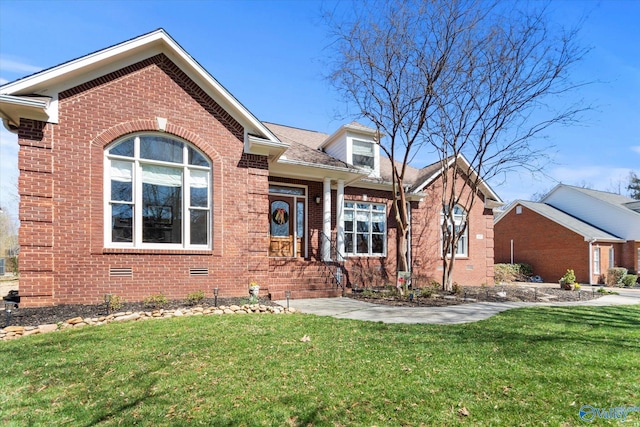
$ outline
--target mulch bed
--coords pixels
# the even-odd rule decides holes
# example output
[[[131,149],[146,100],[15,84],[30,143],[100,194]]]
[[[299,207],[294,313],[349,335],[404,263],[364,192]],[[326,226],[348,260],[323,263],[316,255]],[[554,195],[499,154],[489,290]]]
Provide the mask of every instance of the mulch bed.
[[[435,307],[455,305],[479,302],[553,302],[584,301],[598,298],[604,295],[599,293],[593,293],[591,289],[576,291],[568,291],[557,288],[541,287],[537,288],[528,286],[507,285],[503,286],[481,287],[463,287],[461,292],[457,294],[450,292],[438,291],[429,297],[418,294],[411,300],[407,295],[400,296],[387,289],[364,289],[360,292],[347,295],[351,298],[382,305],[415,307],[420,306],[431,306]]]
[[[462,293],[456,295],[439,291],[430,297],[417,295],[412,301],[406,296],[396,296],[383,289],[367,289],[362,292],[347,294],[348,297],[373,303],[394,306],[446,306],[485,301],[494,302],[520,301],[527,302],[545,302],[589,300],[602,296],[602,294],[592,293],[591,289],[580,291],[567,291],[556,288],[537,288],[537,292],[531,287],[510,285],[508,286],[478,287],[464,287]],[[90,318],[98,318],[107,314],[106,307],[103,303],[96,305],[61,305],[49,307],[29,308],[19,308],[12,311],[9,325],[36,326],[44,324],[55,324],[75,317]],[[130,312],[151,311],[161,308],[166,310],[183,308],[191,306],[185,300],[169,301],[161,306],[155,306],[141,302],[126,302],[115,311],[122,312]],[[242,305],[247,302],[247,298],[218,298],[218,306]],[[0,329],[7,324],[7,317],[5,311],[0,311]],[[214,298],[206,298],[198,305],[210,307],[214,306]],[[260,304],[276,306],[275,302],[262,298]],[[505,292],[505,297],[499,296],[497,292]]]
[[[61,305],[45,307],[31,308],[19,308],[11,311],[10,325],[29,326],[36,326],[46,324],[53,324],[77,317],[88,318],[97,318],[107,315],[106,304],[100,304],[96,305]],[[110,312],[131,312],[152,311],[157,309],[172,310],[195,306],[181,300],[173,300],[163,304],[154,306],[150,304],[141,302],[125,302],[118,309]],[[217,305],[222,306],[241,305],[248,302],[248,298],[218,298]],[[203,300],[197,305],[205,307],[213,307],[215,303],[214,298],[208,298]],[[7,317],[5,311],[0,311],[0,328],[5,327],[7,321]],[[278,305],[268,299],[261,298],[258,303],[266,305],[276,306]]]

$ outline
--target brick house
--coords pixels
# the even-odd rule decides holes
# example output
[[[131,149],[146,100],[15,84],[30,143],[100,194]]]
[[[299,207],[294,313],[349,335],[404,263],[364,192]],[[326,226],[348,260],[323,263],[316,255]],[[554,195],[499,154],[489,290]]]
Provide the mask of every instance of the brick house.
[[[0,114],[6,127],[18,135],[20,179],[20,293],[23,305],[34,306],[67,303],[98,303],[108,292],[134,302],[159,292],[174,300],[203,289],[209,297],[215,287],[221,296],[245,296],[251,280],[261,284],[261,292],[279,300],[290,289],[293,298],[340,295],[335,276],[342,272],[342,285],[395,282],[396,226],[391,206],[390,161],[379,154],[375,130],[356,123],[346,124],[330,135],[260,121],[161,29],[0,86]],[[441,278],[439,187],[443,169],[436,164],[409,171],[412,231],[411,256],[414,277]],[[488,186],[482,183],[480,201],[471,212],[461,212],[459,221],[468,221],[468,233],[457,252],[458,270],[454,279],[465,285],[493,282],[493,208],[502,202]],[[464,158],[450,159],[450,165],[469,166]]]
[[[604,283],[607,269],[613,267],[624,267],[631,271],[640,271],[640,202],[617,194],[559,184],[539,202],[517,200],[495,218],[495,258],[497,263],[526,263],[532,265],[535,274],[550,282],[558,281],[568,269],[574,269],[577,282],[593,284]]]

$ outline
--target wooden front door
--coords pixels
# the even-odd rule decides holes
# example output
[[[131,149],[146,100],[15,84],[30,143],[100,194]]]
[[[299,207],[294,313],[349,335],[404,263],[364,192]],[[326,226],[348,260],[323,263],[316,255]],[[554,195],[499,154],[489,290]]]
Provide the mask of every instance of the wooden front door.
[[[304,229],[304,203],[298,201],[293,197],[289,197],[281,195],[271,195],[269,198],[270,210],[269,214],[270,228],[269,256],[274,257],[302,257],[303,237],[299,231]]]

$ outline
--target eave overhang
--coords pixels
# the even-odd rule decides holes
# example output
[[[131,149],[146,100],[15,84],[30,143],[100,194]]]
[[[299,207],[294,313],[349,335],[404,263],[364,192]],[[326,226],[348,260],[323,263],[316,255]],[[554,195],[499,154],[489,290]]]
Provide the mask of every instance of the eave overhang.
[[[367,176],[355,169],[339,167],[280,158],[276,162],[272,162],[269,166],[269,173],[271,176],[295,179],[300,179],[312,181],[321,181],[328,177],[336,180],[341,179],[345,181],[345,186],[351,185]]]
[[[268,156],[270,162],[274,162],[278,160],[283,153],[289,148],[289,144],[276,140],[266,139],[253,135],[245,134],[244,152],[250,154]]]
[[[26,96],[0,95],[0,117],[3,121],[4,126],[10,131],[14,132],[19,125],[21,118],[31,119],[41,121],[48,121],[50,117],[48,111],[51,101],[49,97],[32,97]]]

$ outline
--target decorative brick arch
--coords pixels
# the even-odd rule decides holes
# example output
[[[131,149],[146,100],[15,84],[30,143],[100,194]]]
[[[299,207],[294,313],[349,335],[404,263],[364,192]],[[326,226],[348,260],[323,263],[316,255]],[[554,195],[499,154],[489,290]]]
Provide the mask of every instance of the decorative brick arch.
[[[196,133],[167,121],[164,131],[158,129],[158,122],[154,119],[138,119],[121,123],[103,131],[90,142],[91,148],[91,171],[90,184],[92,188],[91,213],[91,245],[92,253],[103,253],[104,245],[104,149],[108,144],[129,134],[140,132],[159,132],[178,137],[190,143],[202,151],[211,161],[212,189],[212,251],[205,251],[215,256],[222,256],[223,252],[223,193],[223,159],[210,143],[208,143]],[[122,252],[149,252],[148,250],[130,249]],[[165,249],[152,252],[166,253]],[[170,251],[180,253],[186,251]]]

